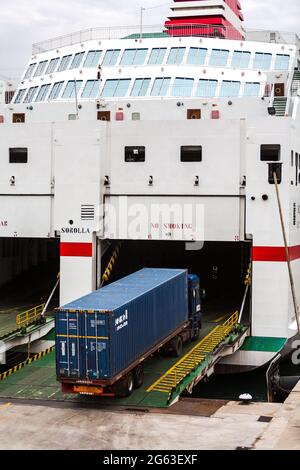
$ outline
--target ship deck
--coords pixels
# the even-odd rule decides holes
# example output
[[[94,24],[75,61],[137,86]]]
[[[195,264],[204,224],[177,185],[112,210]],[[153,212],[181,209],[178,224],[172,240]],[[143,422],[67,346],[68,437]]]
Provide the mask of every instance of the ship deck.
[[[206,314],[199,342],[186,345],[181,358],[174,358],[153,356],[145,362],[145,378],[143,386],[127,398],[115,398],[82,396],[71,394],[62,394],[60,384],[56,381],[55,360],[55,350],[29,364],[23,364],[22,368],[13,371],[5,377],[0,376],[0,400],[6,399],[15,400],[77,403],[78,405],[117,406],[144,408],[150,407],[163,408],[170,406],[172,400],[174,403],[195,378],[195,376],[189,376],[181,387],[174,389],[171,397],[171,390],[164,390],[163,385],[159,385],[161,379],[168,376],[175,366],[191,355],[194,349],[215,331],[216,327],[223,325],[226,320],[232,316],[232,311],[217,316],[211,312]],[[214,350],[199,361],[198,378],[203,378],[211,367],[222,357],[222,350],[230,344],[238,342],[247,335],[247,326],[232,335],[228,335],[223,341],[219,341],[223,346]],[[54,332],[52,338],[49,334],[47,340],[54,340]]]

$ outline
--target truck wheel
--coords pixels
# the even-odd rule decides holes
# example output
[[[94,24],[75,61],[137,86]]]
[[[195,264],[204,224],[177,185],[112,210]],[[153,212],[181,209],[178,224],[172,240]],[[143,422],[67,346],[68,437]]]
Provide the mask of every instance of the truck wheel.
[[[140,365],[136,367],[133,373],[134,379],[134,386],[137,390],[139,388],[143,385],[144,379],[144,369],[143,364],[140,364]]]
[[[171,343],[171,347],[173,352],[173,356],[176,357],[180,357],[182,353],[183,347],[182,337],[178,336],[172,340]]]
[[[132,373],[130,372],[123,378],[114,386],[114,390],[117,397],[124,398],[125,398],[131,395],[134,389],[134,378]]]

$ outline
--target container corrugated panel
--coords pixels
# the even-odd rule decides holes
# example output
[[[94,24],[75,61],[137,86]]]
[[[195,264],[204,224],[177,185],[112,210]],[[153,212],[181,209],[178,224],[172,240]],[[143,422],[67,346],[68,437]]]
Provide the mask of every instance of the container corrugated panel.
[[[61,308],[56,317],[57,351],[57,373],[60,377],[94,380],[111,378],[118,374],[150,349],[163,340],[175,330],[188,320],[188,303],[187,270],[161,269],[150,269],[146,268],[90,294]]]

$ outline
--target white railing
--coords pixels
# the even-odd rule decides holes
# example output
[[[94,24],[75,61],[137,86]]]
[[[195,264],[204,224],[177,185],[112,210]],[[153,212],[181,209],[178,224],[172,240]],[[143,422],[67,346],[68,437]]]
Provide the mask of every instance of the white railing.
[[[35,54],[74,45],[93,40],[121,39],[130,38],[136,39],[149,37],[165,38],[186,36],[189,37],[197,36],[222,38],[230,36],[231,39],[241,39],[241,35],[236,29],[219,25],[183,24],[179,24],[175,26],[151,25],[143,26],[141,34],[141,26],[125,26],[101,28],[93,28],[58,37],[34,44],[32,52]]]
[[[246,29],[246,40],[250,41],[283,44],[295,44],[299,43],[299,38],[296,33],[281,31],[253,29]]]
[[[269,106],[272,107],[273,107],[274,103],[275,93],[275,83],[273,83],[269,86],[271,86],[271,90],[269,102]]]
[[[32,51],[35,54],[78,44],[93,40],[121,39],[131,37],[135,39],[151,37],[163,38],[178,37],[190,37],[197,36],[234,39],[240,40],[244,34],[247,40],[269,42],[280,42],[294,44],[299,40],[296,34],[288,32],[279,32],[273,33],[268,31],[258,30],[247,30],[240,34],[235,28],[217,25],[185,24],[180,24],[169,26],[165,26],[161,25],[144,25],[141,30],[141,25],[135,26],[103,27],[94,28],[83,30],[44,41],[34,44]],[[272,41],[272,34],[275,34],[274,39]]]
[[[286,86],[286,92],[287,100],[286,104],[285,115],[289,115],[290,108],[290,104],[292,99],[292,93],[293,81],[294,71],[293,71],[289,74]]]
[[[300,96],[300,80],[295,80],[292,82],[291,89],[291,96],[295,97],[296,96]]]

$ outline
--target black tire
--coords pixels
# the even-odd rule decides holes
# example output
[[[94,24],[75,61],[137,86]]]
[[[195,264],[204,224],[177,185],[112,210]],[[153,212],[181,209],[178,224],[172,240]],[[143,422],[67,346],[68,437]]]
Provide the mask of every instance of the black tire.
[[[128,397],[133,393],[134,387],[134,380],[133,373],[130,372],[117,383],[114,387],[114,391],[117,397],[124,398]]]
[[[183,344],[181,336],[177,336],[171,341],[172,355],[175,357],[180,357],[182,353],[183,349]]]
[[[134,381],[134,386],[136,389],[141,388],[144,382],[144,368],[143,364],[140,364],[140,365],[136,367],[133,373]]]

